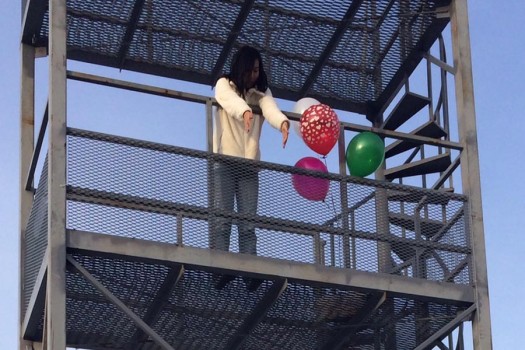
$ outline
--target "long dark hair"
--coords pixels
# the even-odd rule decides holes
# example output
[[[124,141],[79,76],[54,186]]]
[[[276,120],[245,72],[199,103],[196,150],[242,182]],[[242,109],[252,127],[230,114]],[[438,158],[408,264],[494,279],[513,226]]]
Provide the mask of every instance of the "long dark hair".
[[[242,46],[233,57],[230,69],[230,73],[225,75],[224,76],[234,83],[242,96],[244,97],[244,93],[247,87],[245,85],[245,75],[252,70],[255,62],[257,59],[259,62],[259,75],[255,85],[257,89],[262,92],[266,91],[268,87],[267,76],[264,70],[261,54],[257,49],[249,46]]]

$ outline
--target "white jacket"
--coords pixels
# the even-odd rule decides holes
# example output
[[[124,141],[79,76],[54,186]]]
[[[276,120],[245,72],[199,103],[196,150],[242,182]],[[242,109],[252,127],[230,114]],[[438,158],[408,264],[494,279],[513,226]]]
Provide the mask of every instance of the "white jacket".
[[[240,95],[234,83],[223,77],[218,80],[215,89],[215,97],[219,105],[215,114],[215,124],[213,138],[213,151],[217,153],[251,159],[260,160],[260,155],[259,142],[263,123],[265,119],[275,128],[280,130],[282,123],[288,120],[286,116],[280,111],[273,97],[269,88],[264,93],[253,88],[247,91],[244,100]],[[252,110],[249,105],[257,105],[262,109],[263,116],[254,114],[251,130],[247,133],[244,129],[243,113],[247,110]]]

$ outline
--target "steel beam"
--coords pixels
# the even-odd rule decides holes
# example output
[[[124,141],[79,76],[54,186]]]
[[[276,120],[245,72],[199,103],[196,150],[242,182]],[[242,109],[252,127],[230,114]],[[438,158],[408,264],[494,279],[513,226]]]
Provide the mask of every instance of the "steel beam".
[[[460,164],[460,157],[456,157],[451,163],[446,170],[442,173],[440,177],[434,184],[431,188],[435,190],[438,190],[445,183],[447,179],[449,179]]]
[[[450,271],[444,276],[443,281],[449,282],[453,282],[453,279],[459,275],[467,266],[469,266],[470,261],[470,257],[466,257],[459,262],[458,262],[455,268]]]
[[[173,289],[180,280],[184,273],[184,269],[182,265],[176,265],[178,266],[171,267],[166,277],[156,294],[156,296],[146,314],[143,321],[149,325],[153,325],[158,318],[162,309],[169,303],[169,297]],[[130,350],[136,349],[138,345],[147,339],[148,335],[142,329],[138,329],[133,335],[129,342],[130,346]]]
[[[24,304],[25,297],[25,276],[26,228],[33,203],[33,192],[27,190],[25,185],[26,181],[25,176],[29,170],[31,165],[31,160],[34,150],[34,124],[35,120],[34,115],[35,77],[35,49],[28,45],[22,44],[20,48],[21,52],[20,93],[20,151],[20,173],[19,204],[20,208],[19,221],[19,264],[20,268],[19,281],[19,345],[20,349],[25,349],[26,342],[23,339],[24,330],[22,322],[27,311]]]
[[[446,325],[439,330],[413,350],[424,350],[433,345],[433,344],[441,339],[451,332],[468,317],[475,311],[477,305],[471,305],[470,307],[462,312],[455,318]]]
[[[130,19],[126,28],[126,31],[123,38],[119,49],[118,58],[119,65],[122,70],[124,61],[130,45],[133,38],[134,33],[137,27],[145,0],[136,0],[133,7],[131,14]]]
[[[68,79],[90,83],[98,85],[122,89],[125,90],[172,98],[190,102],[205,104],[211,98],[204,96],[163,88],[147,85],[135,83],[127,81],[104,77],[80,72],[68,71],[67,74]],[[214,98],[212,101],[215,102]]]
[[[49,105],[47,103],[45,110],[40,126],[36,144],[33,151],[29,169],[26,172],[26,177],[24,181],[25,185],[25,190],[33,192],[35,190],[33,185],[35,172],[38,162],[41,150],[44,140],[45,133],[47,128],[48,120],[48,109]]]
[[[125,195],[109,192],[81,188],[72,186],[67,186],[67,200],[103,205],[112,207],[160,213],[171,215],[187,217],[199,220],[208,220],[210,214],[218,215],[231,219],[235,225],[237,221],[247,220],[256,221],[255,226],[259,228],[272,230],[278,227],[282,230],[296,234],[315,237],[320,232],[344,236],[343,235],[381,243],[395,243],[407,245],[416,248],[435,249],[450,252],[466,254],[470,254],[470,248],[463,246],[444,243],[410,239],[388,234],[382,231],[380,235],[372,235],[374,232],[363,231],[354,229],[350,231],[341,228],[311,224],[307,225],[301,222],[269,217],[265,217],[258,221],[256,216],[233,212],[226,213],[216,208],[210,209],[192,205],[176,203],[159,200],[154,200],[136,196]],[[381,191],[386,193],[386,188],[378,188],[376,194]]]
[[[67,256],[68,263],[70,264],[105,297],[119,309],[124,313],[145,333],[158,345],[163,349],[168,350],[175,350],[138,316],[121,301],[106,288],[78,262],[70,256]]]
[[[287,287],[287,279],[279,279],[274,281],[272,286],[255,307],[248,318],[243,323],[237,330],[236,335],[235,333],[224,348],[228,350],[235,350],[241,348],[250,333],[265,316],[269,310],[275,303],[285,290]]]
[[[429,53],[428,53],[423,56],[429,61],[429,62],[448,72],[453,75],[456,73],[456,69],[445,62],[436,57]]]
[[[212,84],[217,80],[221,73],[223,69],[224,65],[243,26],[256,0],[248,0],[243,3],[238,15],[233,25],[226,41],[223,45],[221,52],[216,62],[211,74],[212,76]]]
[[[490,316],[490,308],[487,269],[483,220],[480,174],[473,81],[467,0],[453,0],[451,4],[451,22],[454,64],[456,70],[455,81],[456,102],[459,137],[464,148],[461,154],[461,163],[462,187],[463,191],[469,198],[468,204],[467,219],[471,234],[473,270],[473,276],[476,300],[476,309],[473,319],[474,350],[492,350],[492,336]]]
[[[394,295],[414,298],[424,301],[443,302],[461,305],[469,304],[474,301],[472,287],[466,285],[462,285],[390,275],[315,265],[248,255],[230,253],[216,250],[188,247],[178,247],[171,244],[79,231],[68,231],[68,249],[92,255],[102,255],[117,258],[140,261],[157,261],[163,264],[167,262],[182,264],[190,268],[225,273],[234,271],[247,276],[256,276],[269,279],[284,278],[318,285],[361,290],[368,292],[384,291]]]
[[[306,95],[324,66],[333,52],[336,48],[340,40],[350,25],[353,19],[357,13],[359,8],[363,2],[363,0],[352,1],[347,11],[337,27],[328,43],[318,59],[309,75],[306,79],[299,93],[300,97]]]
[[[41,313],[45,306],[46,285],[47,277],[47,264],[49,249],[48,249],[45,254],[35,282],[29,303],[26,310],[25,316],[23,320],[21,332],[21,337],[25,339],[34,339],[38,338],[36,335],[37,328],[41,319]]]
[[[205,96],[188,93],[164,88],[147,85],[89,74],[78,72],[68,71],[68,78],[72,80],[81,81],[95,84],[105,86],[154,95],[177,99],[190,102],[206,104],[210,102],[216,104],[215,99]],[[462,150],[462,145],[455,142],[401,132],[372,127],[351,123],[341,122],[341,126],[346,130],[359,132],[368,131],[375,133],[381,136],[402,140],[409,141],[419,144],[426,144],[434,146],[440,146],[449,149]],[[285,114],[294,117],[296,113],[285,113]]]
[[[337,333],[323,348],[325,350],[339,349],[353,336],[358,332],[368,327],[364,324],[386,300],[386,293],[382,293],[378,294],[376,293],[369,298],[358,314],[351,319],[349,324],[345,324]]]
[[[47,348],[54,350],[66,350],[66,282],[65,277],[66,255],[66,188],[66,133],[67,117],[66,99],[67,81],[66,74],[67,50],[66,43],[67,31],[66,0],[49,0],[49,7],[49,95],[49,111],[48,186],[48,246],[49,250],[48,259],[46,309],[46,332]]]

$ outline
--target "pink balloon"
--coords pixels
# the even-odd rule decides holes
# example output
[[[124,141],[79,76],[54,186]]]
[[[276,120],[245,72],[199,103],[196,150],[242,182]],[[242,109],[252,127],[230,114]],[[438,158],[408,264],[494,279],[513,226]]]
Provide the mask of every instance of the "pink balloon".
[[[314,151],[324,156],[328,154],[337,142],[340,130],[340,122],[335,112],[328,105],[321,104],[311,106],[304,111],[300,120],[300,129],[304,142]]]
[[[322,201],[325,199],[329,189],[329,180],[305,175],[293,174],[292,177],[292,182],[295,189],[301,196],[309,200],[316,201]],[[321,160],[313,157],[306,157],[299,160],[295,165],[297,167],[302,169],[313,170],[325,173],[329,172]]]

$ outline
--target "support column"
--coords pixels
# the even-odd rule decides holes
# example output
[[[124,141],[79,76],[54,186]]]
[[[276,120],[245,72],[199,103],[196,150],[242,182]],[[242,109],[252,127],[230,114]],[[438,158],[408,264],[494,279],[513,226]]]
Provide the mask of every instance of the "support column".
[[[66,0],[49,0],[49,7],[49,116],[48,191],[49,195],[48,202],[48,248],[49,252],[48,263],[46,307],[46,331],[47,349],[62,350],[66,349],[65,322],[65,278],[66,254],[65,224],[66,192],[65,188],[66,182],[66,47]]]
[[[476,308],[473,318],[473,337],[475,350],[492,350],[492,342],[488,283],[482,205],[479,161],[474,98],[468,14],[467,0],[453,0],[451,4],[451,20],[454,63],[457,72],[455,78],[456,101],[460,142],[463,147],[461,155],[461,168],[463,192],[469,197],[467,219],[470,225],[472,248],[473,279],[475,288]]]
[[[19,350],[25,350],[26,346],[30,346],[30,342],[24,341],[22,327],[26,309],[25,300],[25,267],[26,235],[26,228],[33,202],[33,192],[26,189],[26,180],[31,163],[34,150],[34,126],[35,122],[34,113],[34,102],[35,88],[34,84],[35,72],[35,50],[32,46],[21,44],[20,50],[21,54],[20,109],[20,160],[19,169],[20,173],[19,192],[20,207],[19,228],[20,239],[19,244],[19,341]]]

